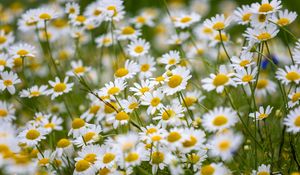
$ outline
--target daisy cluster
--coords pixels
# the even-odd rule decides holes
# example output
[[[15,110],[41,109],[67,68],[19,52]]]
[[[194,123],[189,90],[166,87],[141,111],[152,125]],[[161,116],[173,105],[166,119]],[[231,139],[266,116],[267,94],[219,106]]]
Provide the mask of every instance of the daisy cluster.
[[[35,8],[26,9],[19,3],[14,3],[9,7],[4,6],[0,8],[1,21],[0,46],[0,174],[73,174],[77,175],[162,174],[182,175],[187,174],[214,175],[249,174],[255,175],[288,174],[298,175],[300,170],[299,134],[300,130],[300,41],[288,28],[296,19],[296,13],[283,8],[281,0],[264,0],[239,7],[231,1],[222,4],[221,13],[207,18],[210,8],[210,0],[191,0],[188,4],[163,0],[158,1],[160,8],[149,7],[137,10],[136,14],[127,13],[124,0],[97,0],[82,6],[81,1],[59,0],[50,3],[44,2]],[[231,32],[239,25],[243,32],[237,33]]]

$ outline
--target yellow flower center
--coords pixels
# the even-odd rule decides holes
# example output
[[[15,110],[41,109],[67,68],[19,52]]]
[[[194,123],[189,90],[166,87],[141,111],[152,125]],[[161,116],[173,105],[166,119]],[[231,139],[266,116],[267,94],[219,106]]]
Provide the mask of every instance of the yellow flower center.
[[[136,46],[134,50],[136,53],[142,53],[144,51],[144,47],[139,45],[140,46]]]
[[[260,79],[259,81],[258,79],[257,88],[258,89],[265,89],[263,88],[267,87],[268,83],[268,80],[264,79]]]
[[[251,13],[247,13],[243,15],[242,18],[242,19],[244,22],[249,21],[252,14]]]
[[[120,121],[123,120],[128,120],[129,118],[129,116],[126,112],[122,111],[118,113],[117,113],[115,117],[115,119]]]
[[[104,110],[105,113],[110,114],[108,113],[113,113],[115,111],[111,106],[107,105],[105,105]],[[118,108],[117,107],[116,103],[110,102],[110,103],[114,108]]]
[[[77,67],[74,69],[74,72],[77,74],[86,72],[85,71],[85,67],[81,66]]]
[[[213,33],[213,30],[211,28],[205,27],[203,30],[204,33],[209,34]]]
[[[158,82],[160,82],[164,81],[165,78],[162,76],[158,76],[158,78],[157,76],[155,80]]]
[[[272,37],[271,34],[268,33],[268,32],[264,32],[255,37],[259,40],[262,41],[264,41],[270,39]]]
[[[245,75],[242,79],[243,82],[249,82],[253,80],[253,76],[251,75]]]
[[[127,107],[130,109],[136,109],[138,107],[138,103],[134,102],[132,103]]]
[[[149,64],[143,64],[143,66],[142,64],[140,68],[142,72],[147,72],[149,70],[150,66]]]
[[[45,124],[44,127],[47,128],[51,128],[51,129],[55,128],[55,124],[50,122],[50,123]]]
[[[143,95],[146,91],[147,93],[150,89],[147,87],[143,87],[139,90]]]
[[[273,6],[272,8],[271,4],[267,3],[262,4],[259,8],[259,12],[268,12],[273,10]]]
[[[300,77],[299,73],[298,73],[294,71],[290,71],[292,72],[288,72],[286,75],[286,78],[291,81],[295,81],[299,79],[300,79]]]
[[[100,10],[96,9],[97,10],[94,10],[93,14],[94,16],[98,16],[103,12]]]
[[[191,135],[189,139],[184,141],[182,144],[184,147],[191,147],[195,145],[196,145],[197,141],[196,137],[192,136]]]
[[[74,129],[78,129],[84,126],[85,125],[85,121],[83,119],[79,118],[75,118],[72,123],[72,128]]]
[[[189,154],[188,157],[189,161],[193,164],[195,164],[200,160],[200,156],[196,155],[198,154],[193,153],[191,154]]]
[[[260,114],[258,117],[259,119],[263,119],[268,117],[268,115],[264,113]]]
[[[155,106],[154,107],[158,105],[159,103],[160,105],[160,98],[156,97],[154,97],[151,101],[151,106]]]
[[[182,82],[183,79],[182,76],[178,75],[173,75],[169,78],[168,85],[169,87],[174,88],[178,87]]]
[[[299,100],[300,98],[300,92],[295,93],[292,97],[292,102],[295,102]],[[0,115],[1,117],[1,113]]]
[[[18,51],[17,54],[21,56],[26,56],[29,52],[26,50],[22,49]]]
[[[97,114],[98,110],[99,112],[100,106],[96,105],[94,105],[90,107],[89,112],[91,114],[95,114],[93,115]]]
[[[191,21],[193,19],[191,17],[187,16],[180,19],[181,24],[182,23],[187,23]]]
[[[193,97],[185,97],[184,99],[185,103],[188,107],[193,105],[193,104],[197,102],[197,98]]]
[[[15,58],[14,61],[14,67],[20,67],[21,66],[23,61],[22,62],[22,58]]]
[[[227,123],[228,121],[227,117],[223,115],[218,115],[220,116],[216,116],[213,121],[213,124],[216,126],[221,126]]]
[[[102,159],[103,163],[107,164],[108,163],[109,163],[115,159],[115,154],[111,153],[106,153],[103,157],[103,161]]]
[[[295,126],[300,127],[300,116],[297,116],[294,122]]]
[[[124,27],[122,30],[122,34],[125,35],[130,35],[135,33],[135,30],[130,26],[126,26],[128,27]]]
[[[178,141],[181,137],[181,134],[177,132],[173,131],[172,133],[171,131],[167,137],[167,140],[170,142],[174,142]]]
[[[242,60],[239,65],[243,67],[247,66],[250,62],[249,60]]]
[[[156,128],[150,128],[148,129],[147,129],[146,133],[148,134],[152,134],[158,131],[157,130]]]
[[[80,22],[81,23],[85,22],[86,18],[85,16],[79,15],[76,17],[76,21]]]
[[[2,44],[6,42],[7,40],[7,38],[3,36],[0,36],[0,44]]]
[[[30,140],[34,140],[38,138],[40,136],[40,132],[38,130],[34,129],[32,129],[28,130],[28,132],[26,134],[26,138]]]
[[[201,175],[213,175],[215,171],[215,168],[210,165],[206,165],[202,167],[201,170]]]
[[[165,155],[164,157],[164,153],[157,151],[158,152],[153,152],[151,158],[152,156],[152,163],[154,164],[158,164],[163,163]]]
[[[221,73],[219,74],[214,78],[213,83],[215,86],[221,86],[227,83],[229,80],[228,76],[224,74]]]
[[[139,154],[135,152],[131,152],[125,157],[125,161],[128,162],[133,162],[139,159]]]
[[[50,20],[51,19],[51,15],[47,13],[43,13],[39,15],[39,18],[45,20]]]
[[[113,14],[113,16],[115,16],[117,15],[117,11],[116,6],[108,6],[107,9],[108,10],[115,12]]]
[[[109,89],[108,92],[109,95],[114,95],[120,92],[120,89],[117,87],[113,87]]]
[[[62,138],[64,139],[60,139],[57,144],[58,149],[59,148],[63,148],[68,147],[71,143],[68,139]]]
[[[38,164],[43,166],[47,165],[50,161],[49,158],[43,158],[39,160]]]
[[[213,26],[212,28],[216,30],[220,30],[224,29],[225,25],[223,22],[216,22]]]
[[[115,72],[115,76],[118,77],[123,77],[125,76],[129,73],[128,69],[124,68],[120,68]]]
[[[175,113],[172,109],[169,109],[165,110],[162,114],[162,119],[164,120],[168,120],[175,115]]]
[[[96,160],[96,154],[90,153],[86,155],[85,154],[84,160],[89,161],[87,162],[94,163]]]
[[[221,142],[220,141],[219,145],[218,145],[221,151],[225,151],[229,149],[231,144],[229,141],[226,140]]]
[[[75,168],[77,172],[82,172],[88,169],[89,167],[90,169],[90,164],[87,160],[81,159],[83,160],[80,160],[76,163]]]
[[[176,59],[175,58],[171,58],[170,60],[169,58],[168,64],[171,65],[175,64],[176,63]]]
[[[159,141],[163,138],[159,135],[155,135],[151,137],[151,140],[154,142]]]
[[[55,92],[63,92],[66,88],[67,87],[65,83],[58,83],[53,87],[55,88],[53,88]]]
[[[92,138],[97,134],[94,132],[87,132],[83,137],[84,141],[87,142],[91,140],[92,140]]]
[[[5,66],[6,64],[6,60],[2,59],[0,59],[0,66]]]
[[[261,13],[258,17],[259,22],[263,22],[262,23],[266,21],[266,15],[262,14]]]
[[[98,171],[98,175],[109,175],[110,171],[111,173],[110,169],[106,168],[103,168]]]
[[[7,110],[3,109],[0,109],[0,117],[2,118],[6,117],[8,113]]]
[[[271,174],[265,171],[260,171],[262,172],[258,172],[257,175],[269,175]]]
[[[228,39],[227,35],[223,33],[221,33],[221,37],[220,38],[220,34],[216,34],[215,36],[215,40],[220,41],[226,42]]]
[[[40,95],[40,92],[38,91],[33,91],[29,94],[32,96],[36,97]]]
[[[280,18],[277,22],[277,24],[281,26],[285,26],[289,24],[290,22],[291,21],[287,18]]]
[[[137,22],[142,24],[146,22],[146,19],[142,16],[138,16],[136,19]]]
[[[10,86],[14,83],[10,80],[4,80],[3,83],[5,86]]]

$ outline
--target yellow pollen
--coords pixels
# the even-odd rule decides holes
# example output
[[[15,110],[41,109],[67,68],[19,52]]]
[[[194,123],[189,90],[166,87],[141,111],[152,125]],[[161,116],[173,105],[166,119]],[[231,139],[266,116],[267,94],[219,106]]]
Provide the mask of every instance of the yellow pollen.
[[[155,107],[160,104],[160,98],[156,97],[155,97],[151,100],[151,106],[154,106]]]
[[[252,14],[251,13],[247,13],[243,15],[242,18],[242,19],[244,22],[249,21]]]
[[[125,157],[125,161],[128,162],[133,162],[139,159],[139,154],[135,152],[131,152]]]
[[[266,20],[266,15],[262,14],[261,13],[258,17],[259,22],[265,22]]]
[[[98,171],[98,175],[109,175],[111,171],[109,171],[111,170],[107,168],[103,168]]]
[[[206,165],[202,167],[201,170],[201,175],[213,175],[215,171],[215,168],[210,165]]]
[[[165,80],[166,79],[162,76],[158,76],[158,78],[157,76],[155,80],[158,82],[161,82]]]
[[[3,83],[5,86],[9,86],[13,85],[13,82],[10,80],[4,80]]]
[[[6,64],[6,60],[0,59],[0,66],[5,66]]]
[[[15,58],[14,61],[14,67],[18,67],[22,66],[22,61],[23,63],[22,58]]]
[[[38,91],[33,91],[29,94],[32,96],[36,97],[40,95],[40,92]]]
[[[171,58],[168,62],[169,66],[170,65],[176,64],[176,59],[175,58]]]
[[[293,95],[291,100],[293,101],[291,102],[295,102],[299,100],[300,98],[300,92],[298,92]],[[1,117],[1,112],[0,115]]]
[[[22,49],[18,51],[17,54],[21,56],[26,56],[29,52],[26,50]]]
[[[90,107],[89,112],[91,114],[95,114],[93,115],[97,114],[98,110],[99,112],[100,106],[96,105],[94,105]]]
[[[129,116],[126,112],[122,111],[118,113],[117,113],[115,117],[115,119],[120,121],[123,120],[128,120],[129,118]]]
[[[216,30],[220,30],[224,29],[225,25],[223,22],[217,22],[211,27]]]
[[[273,10],[273,6],[272,8],[271,4],[267,3],[262,4],[259,8],[259,12],[268,12]]]
[[[108,163],[109,163],[115,159],[115,154],[111,153],[106,153],[103,157],[103,161],[102,159],[103,163],[107,164]]]
[[[289,24],[290,24],[290,20],[287,18],[280,18],[277,22],[277,24],[281,26],[285,26]]]
[[[81,66],[77,67],[74,69],[74,72],[77,74],[86,72],[85,71],[85,67]]]
[[[245,75],[242,79],[243,82],[249,82],[253,80],[253,76],[251,75]]]
[[[87,162],[94,163],[96,160],[96,154],[90,153],[86,155],[85,154],[84,160],[89,161]]]
[[[72,128],[74,129],[78,129],[84,126],[85,126],[85,121],[83,119],[79,118],[75,118],[72,122]]]
[[[108,91],[109,96],[110,95],[114,95],[120,92],[120,89],[117,87],[111,87]]]
[[[243,67],[247,66],[250,62],[249,60],[242,60],[239,65]]]
[[[49,158],[43,158],[39,160],[38,164],[43,166],[47,165],[50,161]]]
[[[258,89],[265,89],[263,88],[267,87],[268,83],[268,80],[264,79],[260,79],[259,81],[258,79],[257,88]]]
[[[57,144],[58,149],[59,148],[63,148],[68,147],[71,143],[68,139],[62,138],[64,139],[60,139]]]
[[[64,83],[58,83],[53,87],[55,88],[53,88],[55,92],[63,92],[66,88],[66,84]]]
[[[75,170],[79,172],[82,172],[88,169],[89,167],[90,169],[90,164],[87,160],[81,159],[83,160],[79,160],[75,165]]]
[[[177,132],[173,131],[172,133],[171,131],[167,137],[167,140],[170,142],[174,142],[178,141],[181,137],[181,135]]]
[[[132,103],[127,107],[130,109],[136,109],[138,107],[138,103],[134,102]]]
[[[105,105],[104,108],[104,112],[108,114],[111,113],[113,113],[115,111],[111,106],[107,105]],[[115,108],[117,108],[117,107],[116,103],[112,102],[109,103]]]
[[[108,10],[115,12],[113,14],[113,16],[115,16],[117,15],[117,11],[116,6],[108,6],[107,9]]]
[[[264,32],[255,37],[257,38],[257,39],[261,41],[265,41],[271,38],[272,37],[271,34],[267,33],[268,32]]]
[[[96,9],[96,11],[95,9],[93,13],[94,15],[95,16],[99,16],[102,12],[103,11]]]
[[[258,172],[257,175],[269,175],[271,174],[265,171],[260,171],[262,172]]]
[[[85,16],[80,15],[76,17],[76,21],[80,22],[81,23],[85,22],[86,18]]]
[[[200,156],[196,155],[198,154],[193,153],[189,155],[188,156],[189,161],[193,164],[195,164],[200,160]]]
[[[197,102],[197,98],[193,97],[185,97],[184,99],[185,103],[188,107],[193,105],[193,104]]]
[[[148,129],[147,129],[146,133],[148,134],[152,134],[158,131],[157,130],[156,128],[150,128]]]
[[[90,142],[88,141],[92,140],[92,138],[96,135],[95,132],[87,132],[83,137],[83,138],[85,142]]]
[[[164,159],[164,153],[162,152],[156,151],[158,152],[153,152],[151,156],[152,160],[153,165],[154,164],[158,164],[163,163]]]
[[[135,33],[135,30],[130,26],[126,26],[128,27],[124,27],[122,30],[122,34],[125,35],[130,35]]]
[[[263,113],[259,115],[258,118],[261,119],[267,118],[268,116],[269,115]]]
[[[0,36],[0,44],[2,44],[6,42],[7,40],[7,38],[3,36]]]
[[[157,135],[153,136],[152,135],[151,140],[154,142],[159,141],[163,138],[161,136]]]
[[[124,68],[120,68],[115,72],[115,76],[118,77],[123,77],[125,76],[129,73],[128,69]]]
[[[297,116],[295,119],[294,124],[296,127],[300,127],[300,116]]]
[[[175,115],[175,113],[172,109],[169,109],[165,110],[162,114],[162,119],[164,120],[168,120]]]
[[[143,95],[146,91],[147,93],[150,89],[147,87],[143,87],[139,90]]]
[[[40,132],[38,130],[34,129],[32,129],[28,130],[28,132],[26,134],[26,138],[30,140],[34,140],[38,138],[40,136]]]
[[[50,20],[51,19],[51,15],[47,13],[43,13],[39,15],[39,18],[45,20]]]
[[[221,142],[220,141],[219,145],[218,145],[221,151],[225,151],[229,149],[231,144],[229,141],[226,140]]]
[[[221,37],[220,38],[220,34],[216,34],[214,39],[221,42],[221,38],[223,42],[226,42],[228,39],[227,35],[223,33],[221,33]]]
[[[221,126],[227,123],[228,121],[227,117],[223,115],[218,115],[220,116],[216,116],[213,121],[213,125],[217,126]]]
[[[190,139],[184,141],[182,144],[184,147],[191,147],[195,145],[196,145],[197,141],[196,137],[192,136],[190,136]]]
[[[300,79],[300,74],[298,72],[292,71],[290,73],[289,71],[286,75],[286,78],[291,81],[295,81]]]
[[[55,124],[53,123],[48,123],[43,126],[46,128],[51,128],[51,129],[55,128]]]
[[[144,50],[143,46],[139,46],[141,45],[137,46],[134,48],[134,51],[137,53],[142,53]]]
[[[3,109],[0,109],[0,118],[2,118],[6,117],[8,113],[7,110]]]
[[[147,72],[149,70],[150,66],[149,64],[143,64],[143,66],[142,64],[140,68],[142,72]]]
[[[168,85],[169,87],[174,88],[178,87],[182,82],[183,79],[182,76],[178,75],[173,75],[169,78]]]
[[[143,16],[138,16],[136,19],[137,22],[143,24],[147,21],[146,20]]]
[[[221,73],[219,74],[214,78],[213,83],[215,86],[221,86],[227,83],[229,80],[228,76],[224,74]]]
[[[213,33],[213,30],[211,28],[205,27],[203,30],[204,33],[209,34]]]
[[[187,23],[191,21],[193,19],[191,17],[187,16],[180,19],[181,24],[182,23]]]

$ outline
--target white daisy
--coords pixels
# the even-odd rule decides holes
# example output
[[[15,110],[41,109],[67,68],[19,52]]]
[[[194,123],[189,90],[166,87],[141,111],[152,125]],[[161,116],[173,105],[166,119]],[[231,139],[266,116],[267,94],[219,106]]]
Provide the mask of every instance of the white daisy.
[[[29,98],[36,97],[43,95],[46,95],[47,93],[46,94],[48,86],[47,85],[43,85],[39,87],[36,85],[33,86],[27,89],[21,91],[20,93],[20,97],[26,98],[25,97]]]
[[[200,21],[201,17],[199,14],[192,12],[194,13],[188,14],[181,14],[177,16],[173,16],[172,19],[173,17],[175,27],[183,29],[190,27],[190,26],[199,21]]]
[[[105,87],[104,87],[100,89],[101,94],[105,94],[105,96],[113,96],[117,95],[122,92],[125,89],[126,85],[126,81],[125,83],[124,79],[116,79],[112,82],[107,83],[106,82]]]
[[[242,5],[242,7],[238,7],[234,12],[234,17],[233,19],[239,24],[245,25],[249,23],[251,19],[252,14],[250,10],[250,6],[248,5]]]
[[[82,75],[89,73],[87,72],[91,71],[91,67],[89,67],[83,66],[82,60],[77,60],[79,61],[71,61],[71,64],[72,70],[69,71],[68,70],[67,75],[72,76],[76,76],[74,75],[80,76],[84,76]]]
[[[14,42],[14,37],[12,32],[7,33],[3,30],[1,30],[0,33],[0,49],[3,50],[1,49],[6,48],[11,44],[12,44],[13,40]]]
[[[256,43],[257,43],[269,40],[273,38],[277,35],[279,31],[275,25],[274,24],[270,24],[263,28],[249,28],[246,30],[246,34],[243,35],[248,39],[246,40],[252,41]]]
[[[300,100],[299,102],[300,96],[300,88],[298,88],[300,87],[296,88],[289,93],[288,96],[289,99],[288,106],[289,107],[291,108],[299,104]]]
[[[13,66],[13,59],[9,57],[9,55],[4,53],[0,53],[0,72],[2,72],[6,67],[8,68],[12,68]]]
[[[204,25],[209,28],[212,29],[216,30],[217,31],[223,30],[227,27],[228,27],[231,21],[231,17],[225,18],[224,14],[221,15],[217,14],[217,15],[209,19],[207,19],[204,21]]]
[[[139,73],[139,78],[142,79],[150,78],[152,76],[153,72],[157,71],[155,67],[156,63],[153,57],[149,55],[146,56],[144,56],[138,59]]]
[[[0,72],[1,77],[0,82],[0,90],[3,91],[6,89],[8,90],[10,94],[14,94],[15,93],[15,89],[14,85],[20,83],[21,83],[21,81],[18,77],[17,74],[11,71],[10,72],[4,71],[5,72]]]
[[[286,118],[284,118],[283,123],[286,127],[287,125],[287,131],[290,132],[294,133],[295,134],[299,132],[300,132],[300,109],[299,107],[297,108],[293,109],[295,110],[290,111]]]
[[[0,101],[0,120],[1,124],[3,122],[5,123],[10,122],[16,119],[15,114],[15,109],[14,105],[6,103],[5,101]]]
[[[271,166],[272,165],[265,165],[263,164],[259,166],[257,171],[255,170],[253,170],[251,175],[263,175],[261,174],[270,175],[271,173],[271,168],[270,170]]]
[[[257,73],[257,67],[253,68],[249,67],[246,68],[248,69],[244,69],[238,70],[237,71],[235,75],[237,77],[233,78],[235,80],[236,84],[245,85],[249,84],[255,81],[255,80]]]
[[[118,40],[134,40],[141,36],[141,31],[138,29],[134,29],[134,28],[130,26],[126,26],[116,31],[116,32],[118,36]]]
[[[282,7],[281,2],[280,0],[262,0],[261,4],[259,3],[254,3],[251,5],[251,9],[252,13],[259,14],[266,14],[273,13],[277,11]]]
[[[30,57],[35,57],[36,52],[35,47],[26,43],[18,43],[13,45],[8,48],[8,52],[13,58]]]
[[[65,93],[67,93],[71,91],[74,84],[75,83],[68,83],[69,77],[65,77],[63,82],[62,83],[58,77],[55,77],[55,81],[51,81],[50,79],[49,83],[52,88],[47,91],[47,95],[51,95],[51,99],[54,99],[59,96]]]
[[[249,116],[253,118],[255,120],[263,120],[267,118],[270,114],[272,111],[273,107],[272,107],[268,105],[265,109],[263,106],[261,106],[259,107],[259,111],[253,112],[255,113],[250,113]]]
[[[175,51],[171,50],[173,51],[170,51],[167,53],[163,55],[162,56],[159,61],[160,63],[164,64],[166,69],[170,69],[168,68],[179,63],[180,59],[180,55],[179,52],[174,50]]]
[[[163,98],[163,94],[159,91],[152,91],[154,92],[149,93],[151,92],[145,92],[143,96],[141,98],[141,105],[143,105],[148,106],[147,110],[147,114],[151,114],[151,115],[155,113],[157,110],[162,108],[163,106],[163,104],[161,102]]]
[[[280,10],[278,13],[278,16],[274,14],[271,19],[271,21],[275,23],[280,26],[286,26],[292,23],[297,17],[297,13],[295,12],[290,12],[286,9],[283,11]]]
[[[285,68],[279,68],[276,72],[276,78],[282,82],[282,83],[287,85],[291,83],[296,83],[297,85],[300,81],[300,67],[299,69],[298,65],[291,65],[289,66],[285,66]]]
[[[130,44],[128,46],[127,50],[128,52],[131,56],[136,57],[142,56],[148,53],[150,48],[150,45],[146,40],[139,38],[138,39],[132,40]]]
[[[20,143],[26,144],[28,146],[34,146],[38,144],[38,142],[46,138],[45,136],[47,133],[45,129],[41,127],[39,127],[29,126],[19,133],[18,138]]]
[[[121,67],[116,70],[114,74],[115,78],[128,79],[130,79],[134,77],[134,76],[138,71],[138,67],[137,63],[131,60],[126,60],[124,67]]]

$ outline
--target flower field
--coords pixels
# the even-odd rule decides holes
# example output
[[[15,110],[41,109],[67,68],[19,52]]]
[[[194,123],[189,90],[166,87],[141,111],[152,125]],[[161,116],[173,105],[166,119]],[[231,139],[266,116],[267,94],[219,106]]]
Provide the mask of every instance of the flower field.
[[[219,1],[201,0],[156,0],[151,1],[119,0],[98,0],[92,1],[58,0],[41,1],[30,0],[26,1],[5,1],[0,3],[0,174],[9,175],[165,175],[300,175],[300,51],[299,26],[297,15],[299,2],[289,3],[279,0],[264,0],[240,4],[232,0]]]

